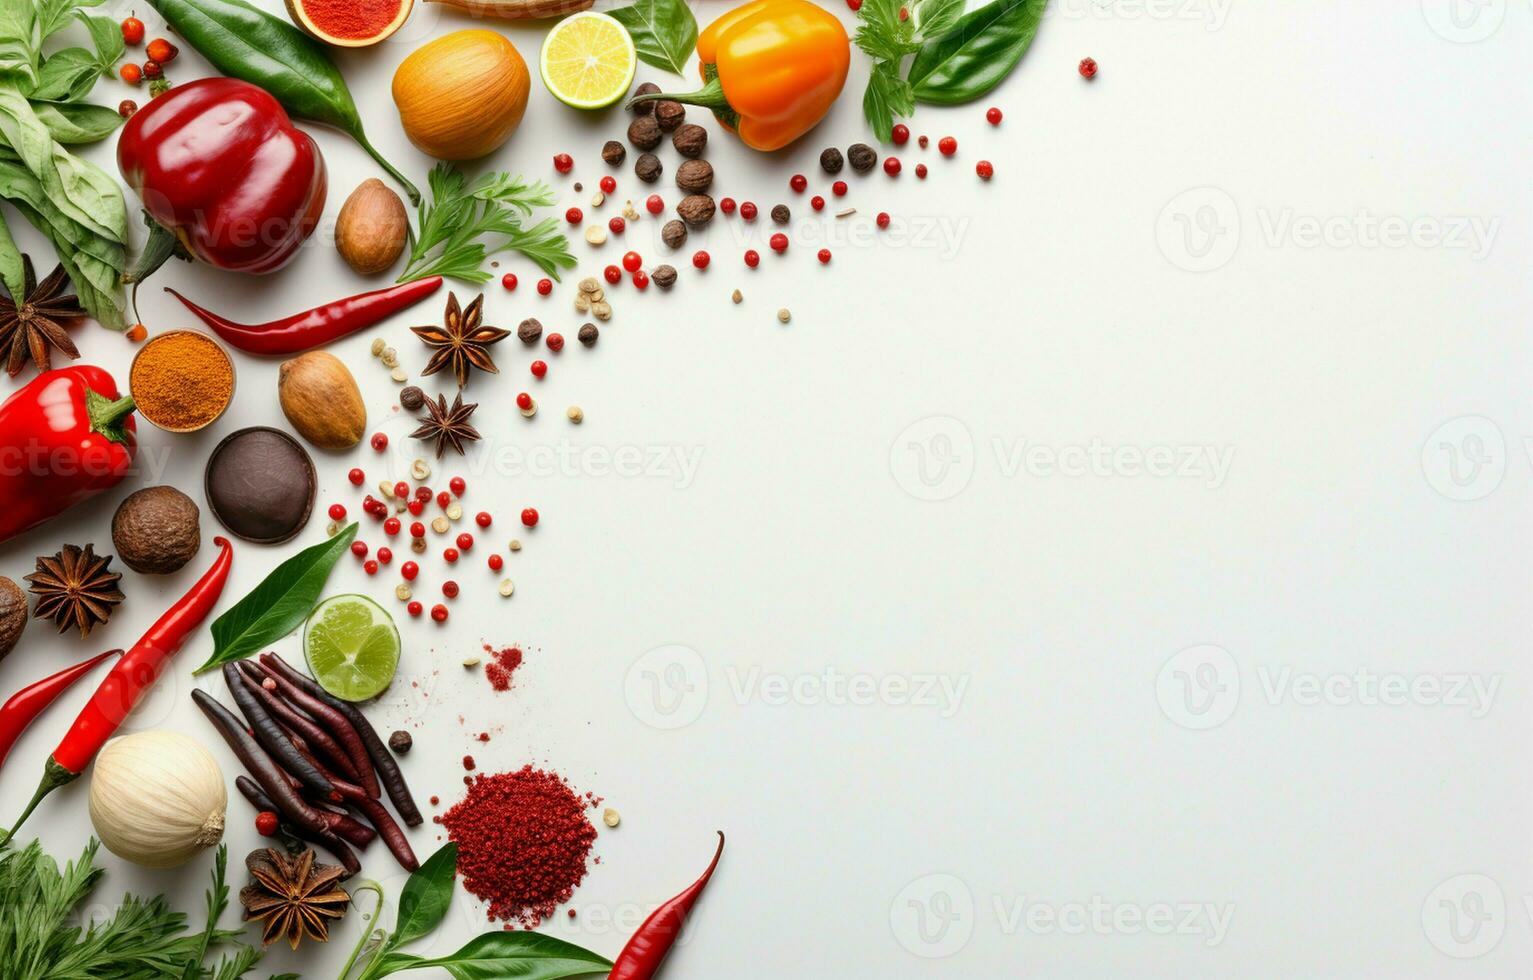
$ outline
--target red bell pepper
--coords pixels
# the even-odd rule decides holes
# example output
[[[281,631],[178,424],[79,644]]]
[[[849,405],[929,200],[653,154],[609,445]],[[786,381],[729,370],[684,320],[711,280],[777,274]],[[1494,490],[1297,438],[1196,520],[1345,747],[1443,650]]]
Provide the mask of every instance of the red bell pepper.
[[[269,273],[288,263],[316,227],[326,199],[327,179],[324,160],[314,139],[294,126],[277,100],[257,86],[236,79],[215,77],[182,84],[151,100],[127,121],[118,143],[118,164],[125,181],[138,192],[152,220],[170,232],[192,256],[221,269],[250,273]],[[135,270],[134,279],[140,282],[151,270]]]
[[[120,396],[114,379],[103,368],[86,365],[74,365],[41,373],[0,404],[0,501],[0,541],[6,540],[119,483],[130,472],[136,448],[133,398]]]

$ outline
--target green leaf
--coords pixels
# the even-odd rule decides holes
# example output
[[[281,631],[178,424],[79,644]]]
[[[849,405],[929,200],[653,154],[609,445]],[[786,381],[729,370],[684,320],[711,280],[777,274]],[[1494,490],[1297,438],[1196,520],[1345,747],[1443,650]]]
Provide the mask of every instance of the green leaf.
[[[94,16],[79,12],[76,17],[85,25],[91,36],[96,52],[96,65],[101,74],[110,75],[117,61],[121,59],[125,51],[125,44],[120,25],[105,17]]]
[[[2,215],[0,215],[0,282],[15,305],[25,300],[24,269],[22,254],[11,235]]]
[[[639,59],[652,66],[681,75],[696,46],[698,30],[694,15],[683,0],[639,0],[631,5],[607,10],[609,14],[623,24],[633,39]]]
[[[78,102],[40,102],[34,101],[31,106],[57,142],[67,145],[76,145],[97,142],[114,132],[124,121],[119,113],[104,106]]]
[[[480,935],[449,956],[427,960],[401,953],[387,953],[366,971],[369,977],[380,977],[401,971],[435,967],[444,969],[457,980],[557,980],[561,978],[610,972],[611,961],[571,943],[535,932],[509,932],[497,930]]]
[[[874,64],[864,96],[864,114],[872,130],[880,139],[887,140],[891,137],[894,116],[909,116],[915,108],[910,84],[899,77],[896,62],[879,62]]]
[[[913,9],[913,16],[919,36],[924,40],[936,40],[951,31],[963,14],[966,0],[918,0]]]
[[[71,47],[60,50],[49,56],[42,64],[37,85],[27,94],[32,101],[73,101],[83,98],[92,88],[99,73],[94,54],[82,47]]]
[[[216,646],[209,659],[193,673],[199,674],[227,663],[245,658],[287,635],[301,625],[317,603],[332,568],[357,534],[358,525],[353,523],[329,540],[305,549],[280,564],[253,590],[215,620],[210,628]]]
[[[916,101],[943,105],[964,103],[984,95],[1006,78],[1029,47],[1039,28],[1047,0],[992,0],[992,2],[963,16],[948,34],[923,45],[913,61],[907,77]]]
[[[448,911],[455,885],[457,845],[450,842],[433,853],[409,878],[401,893],[396,924],[385,949],[390,951],[429,934],[438,926]]]

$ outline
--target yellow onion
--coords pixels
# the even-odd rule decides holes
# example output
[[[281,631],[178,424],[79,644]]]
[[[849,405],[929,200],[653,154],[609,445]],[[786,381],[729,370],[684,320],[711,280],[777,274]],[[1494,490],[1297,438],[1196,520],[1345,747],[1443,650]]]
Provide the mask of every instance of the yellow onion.
[[[221,769],[212,755],[191,737],[172,731],[152,730],[116,738],[107,743],[95,759],[89,791],[89,812],[96,834],[110,851],[125,860],[149,868],[177,868],[222,839],[228,795]]]
[[[527,65],[508,39],[494,31],[472,29],[452,33],[427,43],[408,56],[397,69],[391,87],[405,133],[420,151],[442,160],[467,160],[482,157],[501,146],[514,132],[525,113],[530,85]]]

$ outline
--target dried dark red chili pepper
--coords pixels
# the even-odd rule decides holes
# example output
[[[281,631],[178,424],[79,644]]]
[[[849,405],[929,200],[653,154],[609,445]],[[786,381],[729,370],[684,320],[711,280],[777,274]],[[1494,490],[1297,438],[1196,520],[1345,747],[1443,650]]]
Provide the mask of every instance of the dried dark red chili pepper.
[[[364,850],[378,835],[373,829],[346,814],[310,800],[310,805],[328,819],[332,832],[341,839]],[[268,811],[281,814],[280,808],[262,791],[257,783],[247,775],[236,776],[236,786],[245,797],[259,811]],[[282,824],[293,835],[312,842],[320,842],[309,832],[289,822]]]
[[[110,650],[23,687],[0,706],[0,765],[4,762],[9,752],[25,729],[64,692],[103,660],[124,653],[121,649]]]
[[[260,667],[277,686],[280,695],[306,712],[319,723],[327,727],[330,734],[343,748],[352,762],[353,768],[360,777],[360,785],[371,795],[377,796],[378,785],[366,750],[358,733],[343,713],[312,695],[307,688],[290,679],[297,673],[289,668],[285,671],[277,666],[288,667],[283,660],[269,653],[261,656]]]
[[[724,845],[724,833],[719,831],[719,843],[714,857],[700,878],[682,892],[659,907],[640,925],[618,956],[607,980],[648,980],[655,974],[685,925],[685,921],[718,864]]]
[[[144,692],[154,685],[172,657],[211,612],[223,590],[232,560],[232,546],[225,538],[215,536],[214,543],[221,550],[210,569],[139,640],[115,665],[103,680],[46,763],[44,775],[38,789],[7,837],[11,837],[48,793],[78,777],[139,701]]]
[[[333,801],[339,801],[340,795],[334,784],[328,779],[298,751],[272,717],[242,682],[242,675],[234,663],[225,663],[222,670],[226,683],[237,706],[248,722],[251,734],[275,761],[293,775],[306,787]]]
[[[288,317],[262,324],[241,324],[204,309],[173,289],[165,288],[220,337],[232,346],[251,354],[273,356],[289,355],[326,344],[377,323],[433,294],[443,284],[440,275],[377,290],[332,302]]]
[[[407,870],[414,871],[419,867],[419,862],[403,832],[375,795],[366,793],[361,787],[342,779],[324,768],[323,764],[309,755],[308,761],[322,772],[335,786],[344,800],[361,811],[373,825],[399,863]]]
[[[242,660],[238,665],[240,669],[240,681],[261,703],[262,707],[293,736],[300,736],[306,743],[322,752],[338,769],[340,774],[354,781],[358,780],[352,761],[338,743],[309,717],[279,697],[260,682],[265,675],[254,664]]]

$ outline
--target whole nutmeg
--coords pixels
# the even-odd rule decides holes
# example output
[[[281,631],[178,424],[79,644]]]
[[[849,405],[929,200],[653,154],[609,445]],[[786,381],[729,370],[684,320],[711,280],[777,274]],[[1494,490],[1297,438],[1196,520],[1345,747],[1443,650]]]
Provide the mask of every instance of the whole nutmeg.
[[[626,158],[626,150],[621,142],[614,140],[608,140],[604,144],[601,154],[603,161],[612,166],[620,166]]]
[[[791,215],[790,209],[785,204],[778,204],[772,208],[770,214],[775,224],[784,225],[790,221]]]
[[[658,85],[652,82],[644,82],[634,90],[632,98],[661,93],[661,89]],[[653,115],[655,110],[655,101],[645,101],[631,105],[631,111],[636,115]]]
[[[819,160],[822,169],[828,174],[832,175],[840,173],[843,168],[843,155],[839,149],[832,147],[822,151]]]
[[[670,289],[677,280],[677,270],[669,264],[663,264],[656,267],[651,274],[651,279],[654,284],[663,289]]]
[[[28,617],[28,606],[25,594],[15,581],[7,577],[0,576],[0,659],[4,658],[15,646],[24,630]]]
[[[651,150],[658,146],[662,135],[660,126],[653,115],[641,115],[635,117],[630,124],[627,131],[627,138],[632,145],[641,150]]]
[[[425,402],[425,393],[421,388],[412,385],[406,387],[400,391],[400,404],[403,409],[413,412],[419,410]]]
[[[661,176],[663,169],[661,162],[653,153],[643,152],[637,159],[635,165],[635,172],[639,179],[647,183],[653,183]]]
[[[375,178],[369,178],[361,183],[348,197],[340,209],[335,229],[336,248],[343,259],[355,272],[364,275],[376,274],[390,268],[403,252],[408,232],[408,219],[402,200],[394,191]]]
[[[688,123],[678,127],[673,134],[672,139],[673,146],[678,153],[685,157],[695,159],[701,156],[707,145],[707,132],[702,126]]]
[[[682,221],[673,219],[667,222],[663,227],[661,233],[662,241],[670,248],[678,248],[685,243],[688,233],[686,226]]]
[[[527,318],[520,323],[517,330],[518,339],[526,345],[536,344],[542,335],[543,328],[539,320],[535,318]]]
[[[670,132],[674,130],[684,122],[686,113],[685,107],[679,102],[672,100],[660,100],[655,103],[655,118],[661,130],[665,132]]]
[[[199,509],[189,496],[170,486],[155,486],[141,489],[128,496],[118,507],[112,519],[111,535],[118,556],[130,569],[143,574],[168,574],[180,570],[200,549]]]
[[[681,219],[690,226],[695,227],[706,225],[714,215],[715,203],[711,197],[705,194],[691,194],[684,198],[677,206],[676,210]]]
[[[356,380],[340,359],[325,351],[311,351],[279,365],[278,393],[280,405],[289,422],[300,435],[316,447],[329,450],[349,449],[360,441],[366,428],[366,410]]]
[[[878,154],[871,146],[863,143],[855,143],[849,147],[847,155],[851,167],[858,173],[867,173],[877,164]]]
[[[711,185],[714,175],[712,166],[706,161],[693,159],[684,161],[679,167],[675,176],[676,185],[681,189],[689,193],[699,193],[707,190]]]

